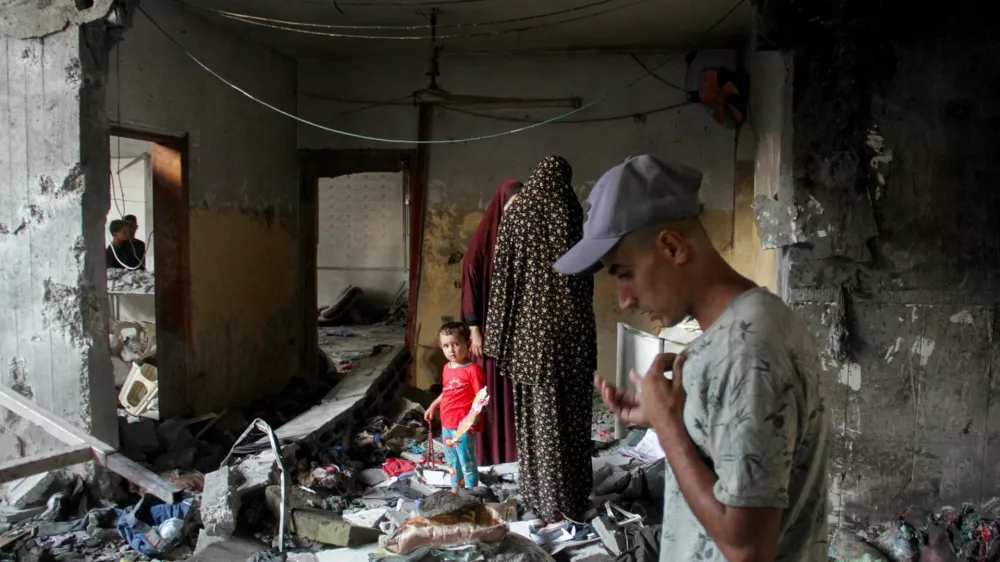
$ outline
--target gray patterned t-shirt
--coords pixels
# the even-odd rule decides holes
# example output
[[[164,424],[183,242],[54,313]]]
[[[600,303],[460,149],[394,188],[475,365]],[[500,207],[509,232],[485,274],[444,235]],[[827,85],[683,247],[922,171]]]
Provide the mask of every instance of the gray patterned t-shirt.
[[[777,297],[765,289],[753,289],[738,296],[712,325],[688,347],[683,373],[687,398],[684,410],[684,423],[696,447],[719,478],[713,491],[717,500],[730,507],[775,507],[784,510],[776,561],[827,561],[827,471],[830,422],[815,344],[799,317]],[[667,467],[661,561],[724,561],[724,557],[688,507],[668,463]]]

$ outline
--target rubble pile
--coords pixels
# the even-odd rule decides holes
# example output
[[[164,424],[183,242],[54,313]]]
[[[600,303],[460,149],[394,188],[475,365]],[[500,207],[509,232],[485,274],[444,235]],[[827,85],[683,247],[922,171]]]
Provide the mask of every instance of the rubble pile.
[[[228,561],[428,561],[443,560],[531,562],[546,560],[607,560],[630,555],[660,520],[664,458],[652,433],[632,432],[624,442],[615,442],[604,423],[595,425],[593,510],[584,519],[546,526],[518,502],[518,463],[481,467],[481,486],[452,495],[440,432],[424,420],[424,409],[436,396],[406,386],[402,370],[409,358],[400,329],[386,325],[321,328],[319,346],[327,361],[315,378],[295,378],[284,391],[240,410],[227,410],[190,419],[155,420],[156,377],[147,360],[156,358],[144,325],[120,338],[118,352],[133,354],[135,368],[122,392],[119,414],[120,452],[185,491],[171,506],[117,476],[102,485],[97,502],[78,479],[65,471],[42,474],[7,484],[0,509],[0,562],[30,560],[142,561],[151,560]]]
[[[145,461],[162,468],[161,475],[186,489],[183,501],[170,506],[134,488],[118,503],[92,501],[78,479],[68,481],[54,472],[10,484],[0,516],[5,533],[0,541],[0,560],[200,560],[245,562],[250,560],[361,561],[507,560],[513,562],[614,558],[633,548],[636,534],[659,520],[660,505],[648,502],[662,486],[662,460],[639,459],[643,432],[634,433],[624,445],[595,443],[593,510],[584,521],[545,525],[518,504],[518,464],[481,467],[481,487],[452,494],[439,434],[423,420],[424,407],[402,397],[355,424],[347,446],[317,436],[307,442],[287,443],[262,419],[245,424],[241,414],[228,414],[194,422],[174,421],[155,425],[149,420],[132,420],[136,427],[123,431],[123,446],[133,446],[136,453],[153,441],[169,449],[170,454],[148,450]],[[226,451],[219,444],[222,435],[233,445]]]
[[[893,519],[855,533],[842,527],[835,531],[828,550],[828,556],[831,562],[891,562],[948,561],[995,562],[1000,559],[1000,520],[985,517],[971,506],[967,505],[959,510],[944,508],[938,515],[913,506]]]

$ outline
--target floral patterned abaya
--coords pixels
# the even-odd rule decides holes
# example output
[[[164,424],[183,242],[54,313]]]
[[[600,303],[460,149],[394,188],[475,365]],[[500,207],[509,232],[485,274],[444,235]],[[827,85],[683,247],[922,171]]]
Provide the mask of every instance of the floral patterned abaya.
[[[582,237],[584,219],[581,205],[571,186],[572,170],[562,157],[551,156],[540,163],[501,222],[494,257],[494,273],[487,316],[485,354],[495,358],[500,374],[514,381],[516,429],[520,468],[520,493],[525,504],[547,522],[579,518],[588,510],[592,481],[591,443],[592,381],[596,367],[596,332],[593,308],[593,276],[567,277],[556,272],[551,265]]]

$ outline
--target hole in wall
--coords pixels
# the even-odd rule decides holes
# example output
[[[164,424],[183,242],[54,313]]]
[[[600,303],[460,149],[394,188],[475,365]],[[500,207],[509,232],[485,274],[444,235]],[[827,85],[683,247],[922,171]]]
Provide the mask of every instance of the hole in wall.
[[[92,8],[96,2],[93,0],[75,0],[75,5],[78,10],[86,10]]]

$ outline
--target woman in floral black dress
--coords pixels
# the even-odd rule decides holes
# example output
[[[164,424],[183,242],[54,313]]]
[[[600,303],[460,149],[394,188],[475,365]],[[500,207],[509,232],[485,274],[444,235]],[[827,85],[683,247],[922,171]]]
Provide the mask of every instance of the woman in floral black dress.
[[[551,265],[582,238],[583,210],[571,185],[572,169],[562,157],[550,156],[541,162],[501,221],[494,258],[494,271],[487,317],[485,354],[496,358],[500,374],[514,380],[515,409],[521,496],[526,506],[548,523],[581,517],[589,508],[588,500],[592,486],[591,438],[592,395],[591,383],[596,367],[596,332],[593,308],[593,276],[569,277],[557,273]]]

